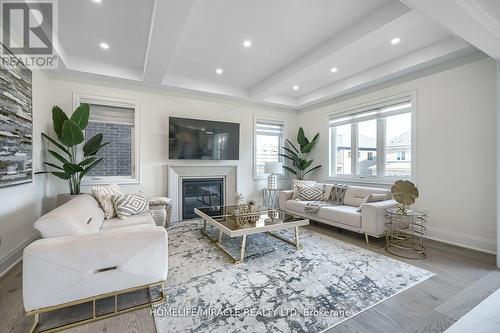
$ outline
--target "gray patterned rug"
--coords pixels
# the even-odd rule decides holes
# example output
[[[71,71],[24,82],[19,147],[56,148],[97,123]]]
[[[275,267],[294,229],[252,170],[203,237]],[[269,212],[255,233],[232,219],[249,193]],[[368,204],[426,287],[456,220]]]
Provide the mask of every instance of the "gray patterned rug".
[[[180,222],[169,228],[169,271],[166,286],[167,302],[154,310],[158,333],[188,332],[319,332],[328,329],[394,295],[431,277],[433,273],[306,229],[301,230],[302,251],[296,251],[293,246],[267,235],[256,235],[247,237],[247,249],[246,262],[238,265],[231,265],[224,255],[199,233],[201,222]],[[222,243],[238,256],[239,240],[225,237]]]

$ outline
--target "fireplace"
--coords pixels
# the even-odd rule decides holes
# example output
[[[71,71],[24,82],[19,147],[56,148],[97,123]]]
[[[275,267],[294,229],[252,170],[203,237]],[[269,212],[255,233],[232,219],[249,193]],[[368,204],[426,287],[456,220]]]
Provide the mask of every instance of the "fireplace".
[[[227,205],[231,202],[238,190],[237,179],[238,181],[238,167],[235,165],[212,165],[204,164],[200,160],[199,165],[180,165],[176,164],[167,166],[167,196],[172,199],[172,222],[183,221],[183,181],[189,180],[212,179],[223,179],[223,191],[221,201],[223,205]]]
[[[182,180],[182,219],[185,220],[198,217],[194,212],[195,208],[203,207],[222,206],[224,205],[224,178],[186,178]]]

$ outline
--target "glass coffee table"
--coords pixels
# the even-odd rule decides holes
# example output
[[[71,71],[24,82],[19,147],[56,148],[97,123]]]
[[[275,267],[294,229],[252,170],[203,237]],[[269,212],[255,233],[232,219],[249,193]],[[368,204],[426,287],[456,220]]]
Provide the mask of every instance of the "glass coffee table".
[[[234,264],[244,262],[246,239],[247,236],[260,233],[265,233],[290,244],[301,250],[298,228],[301,226],[309,225],[309,219],[305,219],[276,209],[269,210],[265,209],[254,212],[242,213],[238,213],[238,206],[226,206],[218,207],[211,207],[195,208],[194,212],[203,219],[203,228],[200,230],[202,234],[210,239],[214,245],[218,247]],[[236,258],[230,254],[222,244],[223,236],[225,235],[231,237],[241,237],[240,257]],[[293,229],[295,236],[295,240],[288,239],[274,233],[286,229]],[[214,240],[207,232],[207,223],[216,228],[218,232],[218,238]]]

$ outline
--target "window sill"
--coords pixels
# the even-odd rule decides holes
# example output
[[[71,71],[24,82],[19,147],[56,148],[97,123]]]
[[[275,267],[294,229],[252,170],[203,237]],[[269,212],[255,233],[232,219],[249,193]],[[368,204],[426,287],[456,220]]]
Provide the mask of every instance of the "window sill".
[[[126,177],[94,177],[90,178],[84,178],[82,181],[81,186],[105,185],[113,184],[124,185],[138,184],[140,183],[139,179]]]
[[[372,179],[368,178],[361,178],[333,177],[329,177],[324,180],[327,182],[335,182],[348,183],[362,185],[374,185],[391,186],[398,180],[412,180],[409,178],[390,178],[386,179],[376,178]]]

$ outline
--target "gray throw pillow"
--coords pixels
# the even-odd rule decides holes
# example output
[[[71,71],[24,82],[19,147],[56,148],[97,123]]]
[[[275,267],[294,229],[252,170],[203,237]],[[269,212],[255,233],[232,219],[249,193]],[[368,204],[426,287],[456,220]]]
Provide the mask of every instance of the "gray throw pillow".
[[[324,199],[324,188],[325,188],[324,184],[316,184],[314,185],[297,185],[296,187],[298,198],[299,200],[304,201],[320,201]]]
[[[295,179],[293,181],[293,188],[294,192],[292,196],[293,201],[294,200],[298,200],[298,197],[297,188],[300,184],[300,186],[309,185],[315,185],[316,183],[316,181],[299,180]]]
[[[140,214],[149,211],[149,203],[148,199],[141,195],[135,194],[121,194],[113,197],[113,201],[116,212],[119,219],[125,219],[130,216]]]

